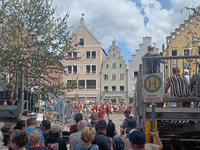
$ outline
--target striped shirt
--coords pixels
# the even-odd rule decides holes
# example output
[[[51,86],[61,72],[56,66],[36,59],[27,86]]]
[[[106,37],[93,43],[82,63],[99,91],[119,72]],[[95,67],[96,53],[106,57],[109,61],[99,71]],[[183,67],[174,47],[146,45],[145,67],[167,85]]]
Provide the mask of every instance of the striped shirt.
[[[176,74],[171,76],[167,79],[165,86],[166,87],[168,88],[171,87],[171,94],[172,96],[176,96],[180,97],[189,95],[188,83],[186,78],[182,75],[180,74]]]

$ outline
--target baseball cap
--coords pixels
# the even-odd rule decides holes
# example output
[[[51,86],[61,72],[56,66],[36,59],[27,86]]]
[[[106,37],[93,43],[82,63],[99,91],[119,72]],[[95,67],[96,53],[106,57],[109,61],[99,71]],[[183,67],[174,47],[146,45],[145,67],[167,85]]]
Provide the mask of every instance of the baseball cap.
[[[128,118],[126,123],[126,127],[129,128],[136,128],[137,127],[136,122],[134,118]]]
[[[147,50],[150,50],[156,46],[152,43],[149,43],[147,47]]]
[[[64,129],[64,127],[56,124],[57,125],[53,125],[50,129],[51,132],[54,133],[60,132],[59,131]]]
[[[4,125],[4,123],[2,122],[0,122],[0,130]]]
[[[97,127],[100,128],[104,128],[108,125],[107,124],[105,120],[99,120],[97,124]]]
[[[115,138],[113,141],[113,146],[114,150],[124,150],[124,142],[121,138],[117,137],[119,138]]]
[[[130,110],[126,109],[123,114],[127,114],[131,113]]]
[[[142,145],[145,144],[146,138],[144,133],[138,130],[134,130],[133,132],[127,134],[127,138],[130,139],[128,140],[134,144],[138,145]]]
[[[188,69],[184,69],[184,73],[189,73],[189,70]]]

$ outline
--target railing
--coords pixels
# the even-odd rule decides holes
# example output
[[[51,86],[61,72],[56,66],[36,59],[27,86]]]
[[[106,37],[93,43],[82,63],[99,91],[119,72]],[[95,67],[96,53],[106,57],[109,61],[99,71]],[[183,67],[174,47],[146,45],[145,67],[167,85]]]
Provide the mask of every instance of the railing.
[[[166,57],[160,56],[155,56],[157,57],[153,57],[143,58],[143,64],[140,64],[139,67],[136,85],[133,109],[134,118],[137,120],[139,128],[143,128],[144,130],[144,123],[146,120],[150,120],[152,116],[152,108],[148,108],[150,107],[143,101],[143,83],[144,77],[146,70],[145,63],[148,59],[150,61],[152,65],[152,73],[160,72],[164,73],[163,74],[163,85],[165,85],[167,78],[172,75],[172,68],[176,66],[180,68],[181,73],[183,73],[184,67],[185,65],[189,66],[188,70],[191,71],[189,75],[193,76],[193,77],[198,75],[198,69],[200,66],[200,56],[164,56]],[[197,96],[199,91],[200,85],[197,84],[200,80],[197,79],[199,78],[195,78],[196,83],[195,86],[195,91],[189,92],[189,94],[187,97],[185,96],[180,97],[176,96],[170,97],[166,97],[163,90],[163,102],[176,102],[178,105],[175,107],[170,108],[166,107],[156,107],[155,110],[155,119],[166,120],[174,119],[175,120],[200,120],[200,112],[199,108],[191,108],[180,107],[179,103],[182,102],[200,102],[200,97]],[[158,65],[159,67],[156,72],[153,71],[154,70],[153,65],[153,61],[157,61],[159,65]],[[160,65],[161,60],[164,63]],[[188,88],[191,89],[191,83]],[[195,92],[196,96],[193,95]]]

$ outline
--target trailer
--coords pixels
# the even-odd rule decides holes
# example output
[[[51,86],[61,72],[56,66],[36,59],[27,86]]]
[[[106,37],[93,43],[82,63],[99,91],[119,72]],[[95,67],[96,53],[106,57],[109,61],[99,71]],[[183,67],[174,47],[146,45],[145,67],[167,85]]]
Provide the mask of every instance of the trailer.
[[[200,66],[200,56],[159,56],[153,57],[143,58],[142,62],[139,66],[138,75],[137,80],[133,107],[132,112],[138,124],[138,127],[144,131],[147,138],[147,141],[151,140],[147,135],[149,131],[154,131],[158,133],[163,143],[164,147],[163,149],[170,149],[169,142],[170,139],[176,137],[180,139],[183,143],[184,148],[192,150],[193,149],[200,149],[200,108],[195,106],[189,107],[180,107],[180,102],[187,102],[196,103],[200,102],[200,97],[193,96],[191,91],[189,96],[185,97],[167,97],[164,93],[164,87],[167,79],[171,74],[171,70],[173,66],[180,66],[180,64],[185,67],[184,63],[189,64],[191,70],[189,71],[193,72],[193,75],[196,75]],[[165,59],[165,63],[161,65],[157,73],[154,73],[146,75],[145,72],[145,62],[149,59],[153,64],[153,61],[158,61],[159,63]],[[161,83],[159,91],[154,91],[152,92],[147,90],[145,86],[147,80],[154,77],[159,75],[160,73],[160,81],[158,78],[158,82],[162,82]],[[156,107],[156,104],[163,101],[164,102],[173,102],[178,105],[175,107]],[[159,97],[161,94],[161,101],[156,99],[150,98],[148,102],[145,96],[148,91],[151,95],[154,92],[158,92]],[[195,91],[197,96],[197,87],[200,86],[196,83],[194,93]],[[147,85],[150,87],[151,82]],[[185,68],[180,68],[181,71]],[[196,63],[190,63],[194,61]],[[147,105],[149,102],[151,105]],[[189,89],[191,88],[190,84]]]

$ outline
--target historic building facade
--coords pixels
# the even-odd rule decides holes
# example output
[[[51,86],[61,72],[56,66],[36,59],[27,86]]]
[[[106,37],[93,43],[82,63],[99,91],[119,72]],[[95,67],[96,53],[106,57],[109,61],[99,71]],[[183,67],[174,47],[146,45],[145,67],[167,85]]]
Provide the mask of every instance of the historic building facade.
[[[80,25],[71,37],[72,42],[72,46],[79,42],[78,47],[75,47],[75,50],[73,50],[69,51],[66,55],[68,56],[68,60],[63,60],[63,62],[64,66],[68,66],[67,69],[67,75],[63,77],[64,82],[68,84],[69,85],[73,85],[73,90],[67,93],[67,98],[73,100],[77,100],[87,102],[95,102],[99,103],[100,101],[100,74],[102,62],[105,58],[107,54],[105,52],[101,47],[100,43],[84,25],[84,19],[80,19]]]
[[[139,49],[136,49],[136,54],[134,55],[132,55],[132,60],[129,60],[128,78],[128,89],[129,97],[129,101],[132,101],[134,96],[136,85],[138,73],[139,68],[139,64],[142,64],[142,58],[147,52],[147,47],[150,42],[151,44],[151,37],[144,37],[143,39],[143,43],[141,44],[139,44]],[[158,52],[159,49],[157,48],[155,48],[155,52]]]
[[[200,40],[200,28],[199,24],[200,14],[200,10],[199,8],[191,15],[189,15],[188,20],[185,20],[183,24],[180,24],[179,28],[177,28],[176,27],[175,32],[171,32],[171,35],[166,37],[166,45],[167,43],[166,54],[167,56],[171,56],[200,55],[200,50],[199,46]],[[200,62],[200,60],[197,60],[197,62],[193,61],[189,61],[185,59],[183,60],[178,60],[174,59],[172,60],[167,62],[168,66],[167,71],[167,77],[171,75],[172,69],[173,67],[178,66],[180,69],[181,74],[183,71],[183,69],[187,69],[190,70],[190,75],[192,76],[197,70],[199,66]],[[197,64],[198,66],[195,65]]]
[[[115,40],[113,40],[109,50],[108,53],[108,55],[103,63],[102,67],[101,76],[101,101],[104,102],[104,101],[111,102],[119,103],[122,102],[128,103],[128,94],[127,89],[128,91],[127,82],[127,67],[118,47]]]

